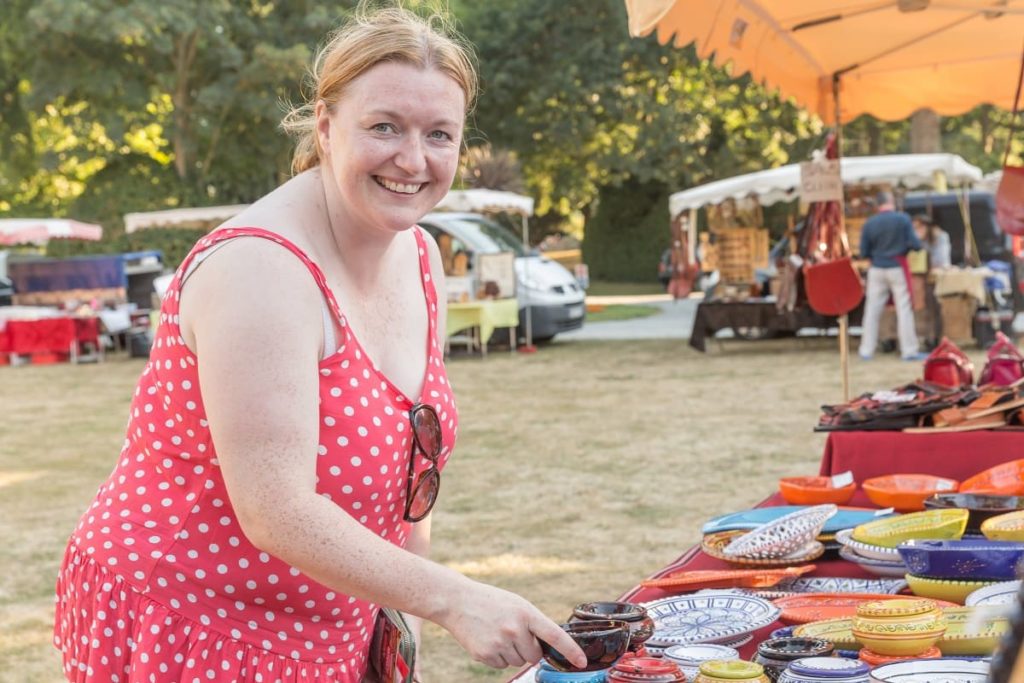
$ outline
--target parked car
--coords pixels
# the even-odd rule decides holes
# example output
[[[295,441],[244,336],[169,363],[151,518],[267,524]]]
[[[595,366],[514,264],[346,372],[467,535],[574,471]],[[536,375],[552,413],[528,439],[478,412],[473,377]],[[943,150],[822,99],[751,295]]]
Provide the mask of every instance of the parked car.
[[[584,292],[570,272],[560,264],[533,251],[527,252],[519,238],[505,227],[480,214],[437,212],[425,216],[418,224],[437,239],[443,232],[452,239],[453,249],[468,252],[469,273],[473,273],[476,254],[510,252],[515,253],[516,291],[519,308],[519,337],[525,336],[527,302],[530,308],[532,337],[533,341],[548,341],[560,332],[576,329],[583,325],[585,314]]]
[[[1004,261],[1010,265],[1013,288],[1013,306],[1015,311],[1024,311],[1024,280],[1024,263],[1013,252],[1012,237],[1001,230],[996,219],[994,193],[982,191],[970,191],[968,195],[969,216],[980,262],[984,263],[993,260]],[[955,192],[943,193],[913,192],[906,195],[903,202],[903,210],[912,216],[916,214],[929,214],[939,226],[949,234],[951,243],[951,260],[953,265],[965,265],[966,232],[959,201],[960,194]]]
[[[4,277],[0,277],[0,306],[8,306],[12,305],[12,300],[14,292],[13,282],[8,278]]]

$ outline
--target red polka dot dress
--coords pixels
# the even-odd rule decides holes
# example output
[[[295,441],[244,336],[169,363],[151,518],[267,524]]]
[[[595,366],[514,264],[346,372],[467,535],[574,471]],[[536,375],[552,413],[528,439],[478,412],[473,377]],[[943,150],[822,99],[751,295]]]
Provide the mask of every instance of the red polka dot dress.
[[[196,254],[223,240],[247,236],[269,239],[292,251],[311,271],[342,330],[339,349],[319,362],[320,426],[317,466],[317,492],[337,504],[367,528],[403,548],[411,527],[403,519],[411,444],[408,412],[414,404],[374,366],[349,328],[319,268],[297,247],[270,231],[250,228],[220,230],[200,240],[178,271],[165,296],[151,356],[135,390],[124,444],[117,465],[74,531],[58,578],[54,642],[62,652],[65,674],[70,681],[121,682],[353,682],[361,680],[367,664],[366,655],[378,605],[331,590],[281,560],[255,548],[241,530],[225,488],[200,395],[195,355],[185,346],[178,323],[181,277]],[[428,364],[420,401],[434,406],[442,422],[443,447],[439,467],[446,463],[456,436],[456,409],[443,364],[442,338],[437,329],[437,296],[431,279],[424,232],[414,227],[429,322]],[[429,461],[417,454],[417,471],[426,469]]]

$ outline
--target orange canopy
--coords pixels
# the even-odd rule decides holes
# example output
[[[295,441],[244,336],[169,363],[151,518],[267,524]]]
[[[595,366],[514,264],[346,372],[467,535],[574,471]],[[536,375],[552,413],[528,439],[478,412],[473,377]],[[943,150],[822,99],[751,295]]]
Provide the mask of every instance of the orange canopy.
[[[829,122],[835,121],[832,93],[833,75],[839,75],[841,120],[845,122],[865,113],[887,120],[904,119],[918,109],[929,108],[944,116],[962,113],[986,102],[1011,110],[1024,42],[1024,0],[625,0],[631,36],[644,36],[656,30],[658,41],[683,46],[694,42],[699,55],[723,65],[731,62],[736,76],[749,71],[755,79],[781,91]]]

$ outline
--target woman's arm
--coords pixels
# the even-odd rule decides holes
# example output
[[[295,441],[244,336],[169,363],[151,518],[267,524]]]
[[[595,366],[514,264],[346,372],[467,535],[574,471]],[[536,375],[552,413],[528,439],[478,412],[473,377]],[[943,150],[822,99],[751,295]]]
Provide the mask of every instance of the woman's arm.
[[[299,259],[267,240],[242,239],[219,250],[192,275],[182,294],[182,321],[198,355],[200,387],[225,484],[240,525],[251,542],[333,589],[434,621],[451,632],[475,659],[494,666],[514,665],[540,657],[536,636],[579,658],[583,654],[559,627],[520,597],[477,582],[379,538],[328,499],[316,493],[316,464],[318,440],[318,357],[322,342],[321,294]]]

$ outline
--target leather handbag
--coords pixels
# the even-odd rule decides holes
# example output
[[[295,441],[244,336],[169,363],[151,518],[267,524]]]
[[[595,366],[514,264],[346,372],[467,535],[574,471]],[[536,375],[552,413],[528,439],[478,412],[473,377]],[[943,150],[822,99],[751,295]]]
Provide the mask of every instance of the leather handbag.
[[[400,611],[388,608],[381,608],[376,619],[370,647],[370,669],[373,677],[369,679],[377,683],[413,683],[414,679],[416,652],[415,637]]]
[[[958,387],[973,384],[973,363],[959,347],[948,339],[944,337],[940,343],[924,361],[924,380],[930,382],[950,387]]]
[[[1022,54],[1021,67],[1018,77],[1014,106],[1010,129],[1004,154],[1002,176],[995,195],[996,213],[997,222],[1004,232],[1016,235],[1024,234],[1024,167],[1007,165],[1009,154],[1013,139],[1018,117],[1021,86],[1024,81],[1024,54]]]
[[[996,342],[989,349],[986,363],[978,380],[978,385],[991,384],[1006,386],[1013,385],[1024,377],[1024,357],[1010,339],[1001,332],[996,332]]]
[[[848,313],[857,307],[864,295],[863,283],[859,275],[853,267],[849,256],[806,266],[804,270],[805,287],[809,305],[821,315],[837,316]]]

